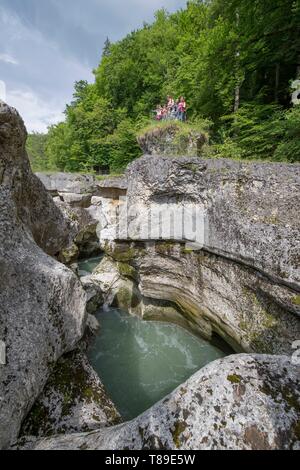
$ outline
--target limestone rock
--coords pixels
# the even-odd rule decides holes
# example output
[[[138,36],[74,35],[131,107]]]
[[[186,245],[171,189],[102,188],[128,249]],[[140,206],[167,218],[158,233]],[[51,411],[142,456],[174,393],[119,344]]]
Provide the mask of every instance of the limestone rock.
[[[53,195],[62,194],[67,193],[80,195],[89,194],[93,194],[97,192],[97,179],[92,175],[88,175],[69,173],[35,173],[42,182],[48,191]]]
[[[100,284],[92,275],[88,275],[81,278],[82,284],[87,296],[87,311],[89,314],[93,314],[102,306],[104,302],[103,293]]]
[[[208,143],[208,135],[194,130],[192,128],[188,129],[183,129],[179,123],[175,122],[171,122],[163,126],[157,125],[146,131],[142,134],[138,136],[138,142],[144,154],[156,156],[166,155],[170,156],[181,155],[187,155],[197,157],[199,157],[202,153],[203,146]]]
[[[223,159],[211,159],[205,160],[184,157],[176,158],[146,156],[130,164],[127,176],[129,182],[128,189],[129,206],[140,204],[139,208],[143,207],[146,215],[146,209],[154,202],[159,204],[176,202],[179,206],[188,203],[203,207],[205,211],[205,232],[204,249],[213,253],[254,268],[299,290],[300,273],[298,260],[300,223],[297,215],[300,196],[300,164],[244,163]]]
[[[87,320],[87,327],[91,335],[96,335],[100,329],[100,324],[96,317],[94,315],[90,314],[89,313]]]
[[[59,193],[60,199],[67,203],[68,204],[72,207],[77,207],[88,208],[91,204],[92,195],[90,194],[86,194],[66,193]]]
[[[64,214],[70,220],[72,228],[71,234],[72,236],[68,247],[59,253],[59,260],[68,265],[80,258],[88,258],[93,256],[97,256],[100,252],[100,245],[97,233],[97,228],[100,218],[99,212],[93,213],[91,209],[94,205],[87,208],[81,207],[73,207],[69,204],[61,200],[55,202],[57,206]]]
[[[43,185],[31,171],[25,149],[26,130],[20,117],[15,110],[0,102],[0,273],[1,280],[0,299],[0,339],[6,343],[7,363],[0,366],[0,449],[9,446],[17,437],[23,420],[46,383],[52,366],[62,354],[73,349],[83,333],[85,324],[85,294],[76,276],[69,270],[45,253],[56,254],[64,247],[69,238],[68,223],[45,190]]]
[[[101,181],[98,182],[98,186],[100,189],[100,193],[103,194],[104,190],[114,190],[112,189],[119,190],[123,190],[127,191],[128,183],[126,175],[121,175],[123,176],[116,177],[112,177],[106,178]]]
[[[94,256],[100,253],[101,240],[99,240],[99,234],[105,227],[109,232],[113,231],[114,227],[111,215],[117,204],[120,197],[126,195],[127,185],[127,181],[126,176],[107,178],[99,182],[93,175],[79,175],[67,173],[37,173],[38,177],[44,185],[58,207],[68,221],[71,228],[69,231],[70,236],[68,244],[63,251],[59,252],[59,260],[68,265],[80,258],[86,258]]]
[[[204,251],[194,252],[186,249],[184,245],[163,242],[146,244],[143,250],[139,245],[136,249],[134,242],[128,251],[133,257],[127,262],[138,275],[138,288],[143,300],[142,314],[147,317],[148,307],[158,301],[164,301],[175,307],[185,321],[186,326],[209,340],[216,334],[220,336],[237,351],[280,354],[293,354],[292,344],[300,337],[300,320],[294,312],[292,301],[296,294],[293,289],[275,282],[247,267],[224,258]],[[111,252],[112,256],[120,257],[120,246],[116,252]],[[166,316],[166,309],[161,309],[162,315]],[[174,316],[169,314],[169,319],[173,320]],[[120,267],[117,261],[116,267]]]
[[[140,450],[144,449],[159,450],[163,449],[172,450],[293,450],[300,449],[299,421],[300,417],[300,366],[293,365],[287,356],[235,355],[213,362],[201,370],[167,397],[133,421],[112,428],[99,430],[86,434],[77,434],[38,440],[29,439],[19,443],[19,448],[42,450],[73,450],[77,449],[96,450]]]
[[[90,365],[84,353],[77,350],[62,357],[56,365],[43,391],[23,424],[20,436],[29,435],[38,437],[77,432],[85,432],[117,424],[121,421],[120,415],[109,398],[99,378]]]

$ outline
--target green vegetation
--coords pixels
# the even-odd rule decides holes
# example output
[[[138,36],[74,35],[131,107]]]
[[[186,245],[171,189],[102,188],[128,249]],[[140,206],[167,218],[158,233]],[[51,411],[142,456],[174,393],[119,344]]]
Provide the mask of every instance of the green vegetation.
[[[150,117],[157,104],[164,102],[168,93],[176,97],[184,95],[187,101],[189,125],[205,120],[210,120],[210,156],[295,162],[300,160],[300,106],[291,106],[292,83],[300,73],[300,0],[190,0],[185,8],[174,14],[169,14],[163,10],[157,11],[154,23],[132,33],[117,43],[106,42],[101,61],[95,72],[95,83],[91,84],[81,80],[75,84],[74,100],[66,109],[66,121],[50,128],[44,153],[39,157],[32,149],[32,141],[30,154],[34,166],[70,171],[93,171],[100,174],[106,170],[119,171],[142,153],[135,139],[149,123]]]
[[[174,132],[185,136],[192,132],[202,134],[208,138],[212,122],[207,119],[198,119],[188,123],[177,121],[172,121],[146,122],[146,125],[140,128],[136,134],[138,138],[142,137],[146,134],[153,133],[162,134],[166,131],[169,131],[170,129],[174,129]]]
[[[27,150],[28,154],[32,167],[34,171],[41,171],[49,169],[48,164],[49,164],[48,159],[46,155],[46,151],[47,135],[40,133],[33,133],[28,136],[27,141]]]

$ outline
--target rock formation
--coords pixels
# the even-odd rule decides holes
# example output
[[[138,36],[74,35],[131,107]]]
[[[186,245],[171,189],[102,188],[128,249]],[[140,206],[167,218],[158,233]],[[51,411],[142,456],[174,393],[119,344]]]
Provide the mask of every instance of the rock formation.
[[[126,194],[127,183],[125,178],[111,178],[100,181],[93,175],[88,175],[64,173],[36,173],[41,182],[42,182],[53,199],[58,208],[63,212],[71,227],[69,244],[59,254],[59,260],[68,265],[72,264],[81,258],[86,258],[98,255],[100,251],[99,242],[97,230],[100,223],[102,228],[110,222],[106,220],[105,213],[109,212],[106,208],[106,202],[110,203],[122,194]]]
[[[48,255],[57,255],[69,242],[69,227],[68,222],[57,208],[39,180],[31,171],[25,149],[26,130],[20,117],[15,110],[0,101],[0,276],[1,280],[0,299],[0,340],[6,344],[6,365],[0,365],[0,449],[9,446],[17,437],[23,420],[45,385],[53,365],[62,354],[72,350],[83,334],[85,323],[85,294],[78,280],[71,271]]]
[[[199,157],[203,154],[203,150],[208,142],[208,134],[204,132],[200,132],[189,126],[184,127],[177,122],[171,121],[155,125],[143,132],[138,137],[138,142],[142,150],[145,155],[156,155],[160,156],[165,155],[171,156],[180,155]]]
[[[127,200],[128,207],[111,232],[104,229],[100,234],[101,243],[109,258],[114,260],[123,278],[133,280],[140,294],[140,307],[134,295],[134,309],[147,318],[156,318],[159,313],[165,319],[184,321],[187,326],[209,339],[215,334],[221,336],[238,351],[280,354],[291,354],[293,342],[300,338],[299,281],[299,219],[297,214],[299,202],[300,165],[242,163],[226,160],[205,160],[181,157],[177,158],[146,156],[132,163],[127,172],[128,185]],[[186,245],[190,238],[155,240],[155,234],[145,237],[151,218],[151,210],[166,206],[172,208],[200,207],[203,211],[203,248],[195,250]],[[163,310],[166,302],[177,311],[174,315]],[[124,237],[120,226],[130,228]],[[129,292],[129,310],[132,297]],[[114,292],[119,290],[114,283]],[[101,276],[101,265],[97,273]]]

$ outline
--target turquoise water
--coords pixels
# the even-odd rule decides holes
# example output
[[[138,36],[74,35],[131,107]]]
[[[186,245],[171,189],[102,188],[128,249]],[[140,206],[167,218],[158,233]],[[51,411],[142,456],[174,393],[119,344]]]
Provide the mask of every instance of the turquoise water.
[[[156,322],[147,322],[115,309],[110,309],[106,311],[101,310],[97,315],[101,328],[99,333],[89,351],[89,358],[94,368],[97,372],[122,416],[126,420],[133,419],[172,391],[205,365],[228,354],[217,347],[204,340],[192,335],[180,327],[171,324]]]
[[[92,258],[91,258],[84,260],[79,261],[78,264],[78,272],[80,277],[82,277],[88,275],[93,272],[94,269],[98,266],[101,261],[103,257],[103,256],[104,255]]]

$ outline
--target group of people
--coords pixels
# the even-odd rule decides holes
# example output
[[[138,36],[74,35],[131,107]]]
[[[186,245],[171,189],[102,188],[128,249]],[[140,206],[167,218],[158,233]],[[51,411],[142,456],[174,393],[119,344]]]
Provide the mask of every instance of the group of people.
[[[184,97],[182,96],[177,100],[175,101],[172,96],[168,96],[167,102],[164,106],[158,105],[156,111],[156,121],[169,120],[178,120],[183,122],[187,121],[186,120],[187,105]]]

